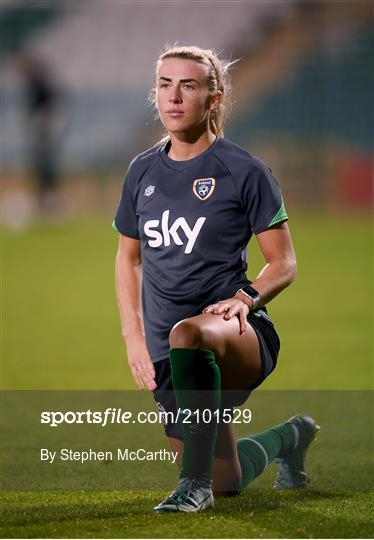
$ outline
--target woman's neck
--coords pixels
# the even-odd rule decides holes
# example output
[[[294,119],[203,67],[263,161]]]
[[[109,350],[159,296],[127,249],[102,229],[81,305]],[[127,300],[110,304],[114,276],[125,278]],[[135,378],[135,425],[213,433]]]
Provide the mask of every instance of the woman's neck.
[[[169,133],[170,137],[171,145],[168,153],[168,157],[176,161],[183,161],[191,159],[201,154],[212,145],[216,138],[216,135],[210,131],[205,131],[196,138],[186,138],[184,133],[177,134]]]

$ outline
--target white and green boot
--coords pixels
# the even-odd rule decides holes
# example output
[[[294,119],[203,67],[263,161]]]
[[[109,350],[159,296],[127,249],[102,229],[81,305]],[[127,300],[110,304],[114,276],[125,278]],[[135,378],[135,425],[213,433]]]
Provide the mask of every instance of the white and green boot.
[[[164,500],[154,508],[154,511],[161,513],[162,512],[195,512],[205,510],[214,505],[214,500],[211,484],[188,478],[181,478],[176,489]]]

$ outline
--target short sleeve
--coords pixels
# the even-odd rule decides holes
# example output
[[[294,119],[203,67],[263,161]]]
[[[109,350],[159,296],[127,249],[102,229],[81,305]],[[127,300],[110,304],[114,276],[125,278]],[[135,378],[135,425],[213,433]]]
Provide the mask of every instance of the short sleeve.
[[[244,203],[247,215],[253,232],[257,234],[278,223],[288,220],[279,184],[272,174],[270,169],[264,165],[257,167],[248,175],[244,190]]]
[[[117,211],[112,225],[114,229],[123,235],[138,239],[140,238],[138,228],[138,217],[136,213],[134,181],[133,177],[131,163],[125,177],[121,196]]]

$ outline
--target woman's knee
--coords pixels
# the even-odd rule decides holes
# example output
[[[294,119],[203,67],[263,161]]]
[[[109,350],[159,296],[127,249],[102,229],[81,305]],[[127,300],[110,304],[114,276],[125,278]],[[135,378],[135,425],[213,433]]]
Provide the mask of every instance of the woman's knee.
[[[209,324],[202,320],[198,320],[198,317],[191,317],[178,322],[172,329],[169,335],[170,348],[207,348],[216,352],[219,340],[219,336]]]
[[[169,342],[171,348],[202,348],[203,338],[201,329],[199,325],[198,325],[190,319],[184,319],[173,326],[173,327],[169,335]]]

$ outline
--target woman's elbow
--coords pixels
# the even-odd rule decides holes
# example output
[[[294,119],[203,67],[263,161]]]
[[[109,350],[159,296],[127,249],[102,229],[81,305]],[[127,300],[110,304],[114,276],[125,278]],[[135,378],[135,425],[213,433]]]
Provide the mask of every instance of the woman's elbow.
[[[297,262],[295,257],[291,257],[287,260],[286,269],[286,286],[290,285],[295,281],[297,273]]]

